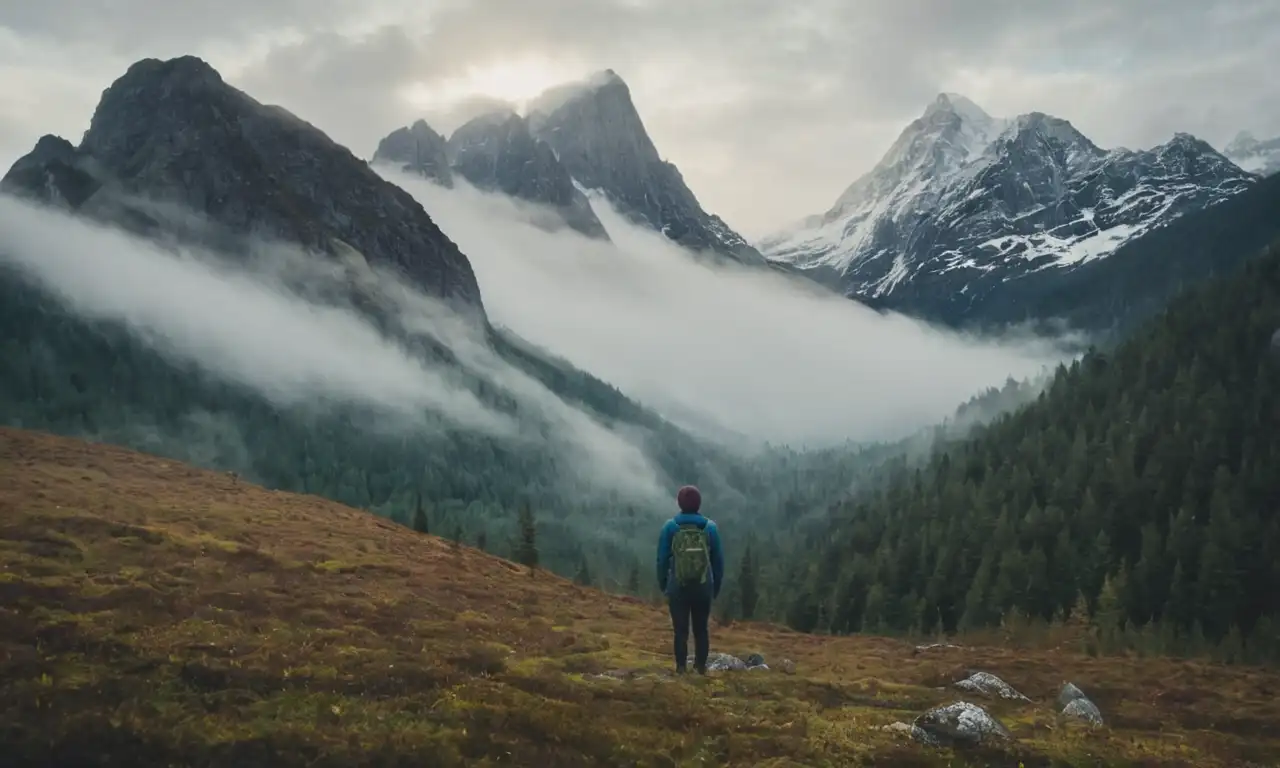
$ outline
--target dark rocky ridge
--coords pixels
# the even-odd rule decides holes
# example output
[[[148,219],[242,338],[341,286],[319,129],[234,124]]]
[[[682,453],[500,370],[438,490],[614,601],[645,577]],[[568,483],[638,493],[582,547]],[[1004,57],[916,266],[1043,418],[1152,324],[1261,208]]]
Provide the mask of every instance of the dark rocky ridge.
[[[447,144],[448,155],[454,171],[479,188],[546,205],[554,209],[568,226],[590,237],[608,239],[606,230],[593,211],[587,198],[575,185],[573,179],[557,158],[551,147],[533,136],[525,119],[513,112],[502,112],[480,116],[459,127],[450,137]]]
[[[534,135],[550,144],[569,173],[586,188],[601,190],[628,218],[654,229],[683,246],[719,254],[744,263],[765,265],[764,258],[717,216],[705,212],[675,166],[661,158],[645,128],[625,82],[610,69],[593,76],[587,83],[566,85],[547,91],[530,105],[528,120]]]
[[[147,234],[159,234],[172,226],[155,218],[156,205],[174,205],[204,216],[233,239],[260,236],[291,242],[315,251],[334,254],[354,248],[372,264],[399,270],[424,291],[471,313],[483,313],[479,287],[469,261],[409,194],[381,178],[365,163],[316,128],[279,107],[263,105],[228,84],[207,63],[190,55],[164,61],[149,58],[135,63],[104,92],[79,148],[53,135],[42,138],[31,153],[16,162],[0,183],[0,190],[55,205]]]
[[[373,157],[373,163],[383,162],[400,165],[403,170],[421,175],[447,188],[453,188],[453,173],[449,163],[445,138],[436,132],[423,120],[418,120],[410,126],[397,129],[380,141]]]

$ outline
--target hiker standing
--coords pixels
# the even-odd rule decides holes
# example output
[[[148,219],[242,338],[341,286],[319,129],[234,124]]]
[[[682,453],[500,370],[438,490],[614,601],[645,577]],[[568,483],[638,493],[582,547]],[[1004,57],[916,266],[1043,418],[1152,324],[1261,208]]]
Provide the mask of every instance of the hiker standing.
[[[712,601],[718,596],[723,583],[723,553],[716,523],[700,513],[701,499],[699,490],[693,486],[684,486],[677,492],[677,500],[680,512],[664,524],[659,537],[657,557],[657,572],[659,586],[668,599],[674,633],[674,651],[678,675],[686,672],[688,632],[692,630],[695,645],[694,668],[699,674],[705,674],[709,648],[709,621]]]

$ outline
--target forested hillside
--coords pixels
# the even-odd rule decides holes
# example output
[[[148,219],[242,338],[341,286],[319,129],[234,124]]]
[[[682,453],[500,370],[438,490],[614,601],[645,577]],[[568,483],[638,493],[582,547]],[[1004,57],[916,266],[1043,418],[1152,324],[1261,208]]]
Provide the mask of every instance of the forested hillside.
[[[1059,620],[1080,601],[1107,631],[1139,633],[1168,649],[1223,644],[1258,657],[1280,658],[1280,359],[1270,342],[1280,323],[1280,249],[1273,247],[1264,257],[1183,295],[1111,352],[1093,352],[1069,367],[1062,367],[1037,402],[978,431],[973,440],[951,443],[922,467],[899,465],[881,490],[849,500],[834,514],[833,527],[811,542],[822,551],[787,588],[793,600],[788,619],[799,628],[841,632],[891,630],[947,631],[995,625],[1013,614]]]

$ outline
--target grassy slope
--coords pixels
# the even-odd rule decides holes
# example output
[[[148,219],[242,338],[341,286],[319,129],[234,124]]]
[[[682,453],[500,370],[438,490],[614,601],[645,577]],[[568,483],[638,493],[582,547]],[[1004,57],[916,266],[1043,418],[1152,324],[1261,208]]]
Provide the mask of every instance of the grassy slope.
[[[993,647],[913,654],[911,644],[890,639],[812,637],[758,624],[713,629],[713,649],[795,659],[799,673],[754,672],[675,682],[666,677],[667,620],[663,609],[630,598],[606,595],[540,572],[535,579],[514,565],[321,499],[264,490],[235,478],[128,451],[30,432],[0,429],[0,736],[12,765],[531,765],[891,765],[1052,764],[1239,765],[1280,761],[1280,735],[1266,725],[1280,722],[1280,672],[1168,660],[1094,659],[1067,651],[1022,651]],[[1034,700],[1030,705],[987,703],[1020,738],[1014,754],[995,756],[923,748],[878,727],[961,696],[940,689],[971,667],[999,674]],[[1065,678],[1079,683],[1108,716],[1110,728],[1089,731],[1055,722],[1051,701]],[[631,679],[597,679],[593,674],[622,669]]]

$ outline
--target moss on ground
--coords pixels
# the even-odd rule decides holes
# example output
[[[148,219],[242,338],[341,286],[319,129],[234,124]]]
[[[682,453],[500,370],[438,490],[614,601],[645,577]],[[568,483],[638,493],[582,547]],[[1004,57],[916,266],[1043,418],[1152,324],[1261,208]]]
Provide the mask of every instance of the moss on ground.
[[[352,765],[759,766],[1161,765],[1234,766],[1279,764],[1280,672],[1167,659],[1093,658],[1067,650],[1017,650],[996,645],[915,653],[912,644],[891,639],[813,637],[758,623],[714,628],[714,649],[794,659],[798,673],[748,672],[675,680],[669,673],[666,611],[631,598],[607,595],[470,550],[321,499],[269,491],[226,476],[119,449],[29,432],[0,429],[0,736],[10,765],[348,766]],[[1031,698],[1033,703],[982,701],[1017,737],[1014,746],[994,752],[926,748],[882,727],[964,696],[946,687],[973,668],[998,674]],[[1108,728],[1088,729],[1059,721],[1051,703],[1064,679],[1079,683],[1108,717]]]

